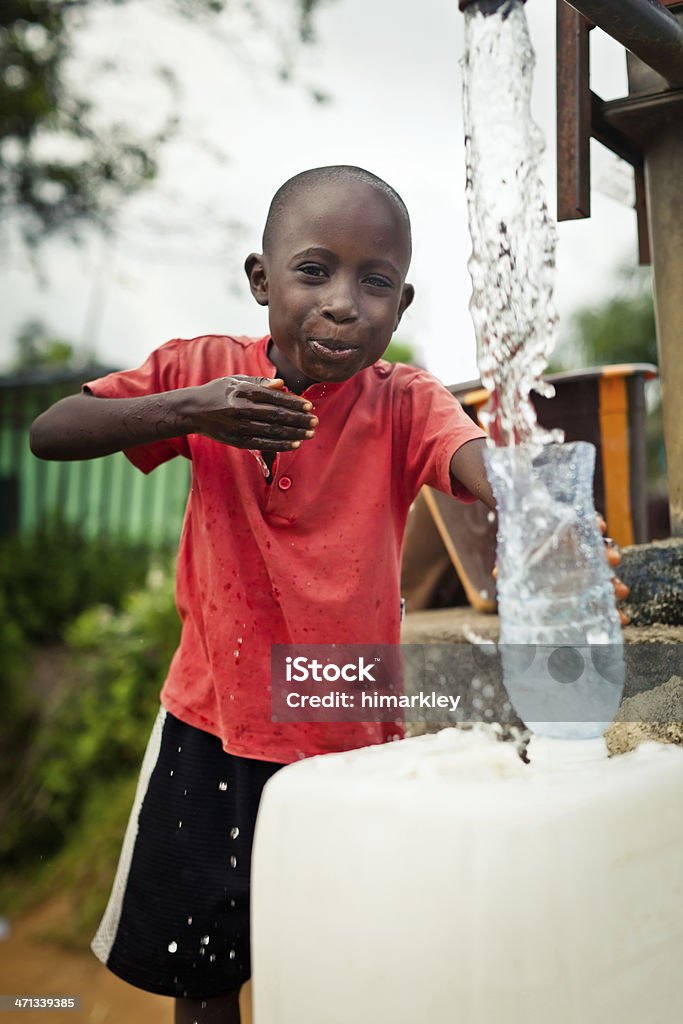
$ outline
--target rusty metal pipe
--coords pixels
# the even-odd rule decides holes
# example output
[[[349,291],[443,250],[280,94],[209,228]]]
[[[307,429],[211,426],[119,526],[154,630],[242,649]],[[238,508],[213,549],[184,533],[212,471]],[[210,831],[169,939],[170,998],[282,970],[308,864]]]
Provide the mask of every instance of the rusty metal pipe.
[[[683,86],[683,24],[657,0],[567,0],[570,6],[623,45],[664,78],[673,86]]]

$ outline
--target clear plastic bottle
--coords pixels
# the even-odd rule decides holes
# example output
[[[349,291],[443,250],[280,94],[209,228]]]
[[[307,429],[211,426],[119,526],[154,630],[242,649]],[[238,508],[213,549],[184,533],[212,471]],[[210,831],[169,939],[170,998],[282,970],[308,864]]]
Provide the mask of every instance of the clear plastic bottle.
[[[594,446],[583,441],[574,443],[491,448],[486,452],[489,475],[498,506],[497,583],[501,626],[500,640],[505,686],[518,715],[537,735],[563,739],[591,739],[601,736],[615,716],[623,691],[624,671],[621,628],[593,501]]]

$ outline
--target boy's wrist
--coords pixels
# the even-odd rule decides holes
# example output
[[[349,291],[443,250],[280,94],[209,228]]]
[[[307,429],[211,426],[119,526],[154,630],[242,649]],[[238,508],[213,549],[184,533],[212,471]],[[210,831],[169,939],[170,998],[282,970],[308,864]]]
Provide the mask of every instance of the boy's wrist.
[[[186,387],[164,393],[164,397],[169,413],[169,424],[173,425],[173,434],[184,435],[196,432],[196,387]]]

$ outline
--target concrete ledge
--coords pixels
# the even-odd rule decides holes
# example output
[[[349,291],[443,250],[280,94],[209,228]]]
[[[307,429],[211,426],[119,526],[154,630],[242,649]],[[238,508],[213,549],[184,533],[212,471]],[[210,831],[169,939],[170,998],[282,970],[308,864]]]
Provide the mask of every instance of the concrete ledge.
[[[499,619],[497,615],[479,614],[468,606],[409,613],[403,623],[402,643],[432,647],[421,657],[405,657],[404,666],[406,693],[417,693],[421,690],[449,693],[466,685],[468,702],[476,697],[476,705],[481,707],[481,721],[503,723],[506,737],[512,736],[523,725],[511,709],[498,670],[487,668],[486,658],[479,657],[474,665],[468,662],[462,647],[449,653],[449,649],[475,641],[496,642],[499,636]],[[672,728],[672,723],[683,722],[683,635],[680,627],[657,624],[650,626],[629,626],[624,629],[626,676],[622,709],[619,717],[630,716],[630,723],[625,721],[610,733],[615,748],[628,749],[627,744],[647,739],[683,743],[683,727]],[[409,735],[438,731],[445,727],[463,724],[456,713],[441,710],[430,719],[409,723],[407,729]]]
[[[468,635],[472,633],[485,640],[497,641],[499,634],[499,616],[492,614],[482,614],[475,611],[470,607],[456,607],[451,608],[428,610],[408,613],[404,621],[401,636],[402,643],[469,643]],[[625,627],[623,631],[624,640],[627,645],[646,643],[683,644],[683,631],[680,626],[658,624]]]

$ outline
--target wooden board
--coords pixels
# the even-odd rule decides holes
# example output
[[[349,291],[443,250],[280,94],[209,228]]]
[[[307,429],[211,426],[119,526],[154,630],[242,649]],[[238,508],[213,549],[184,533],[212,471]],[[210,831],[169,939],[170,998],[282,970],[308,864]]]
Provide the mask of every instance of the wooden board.
[[[423,497],[465,590],[468,600],[472,607],[481,612],[495,612],[497,607],[495,582],[492,573],[495,562],[496,536],[496,522],[488,520],[488,509],[480,502],[467,505],[448,495],[425,486],[422,490]]]

